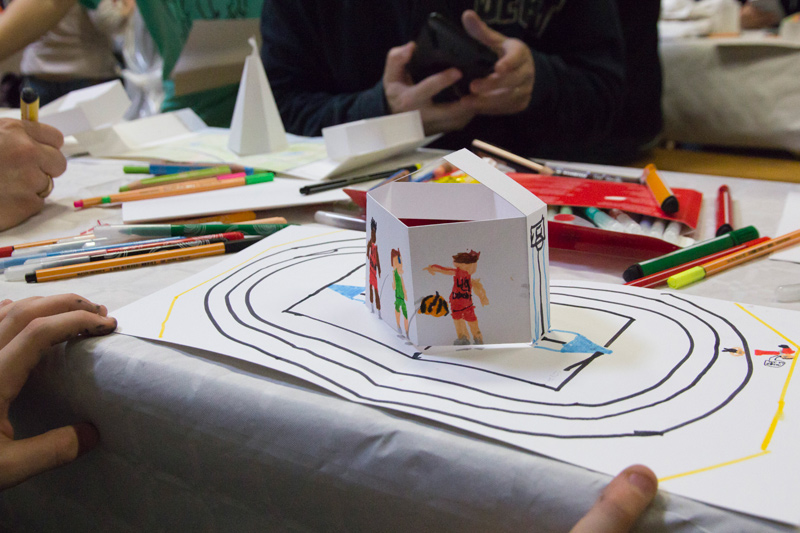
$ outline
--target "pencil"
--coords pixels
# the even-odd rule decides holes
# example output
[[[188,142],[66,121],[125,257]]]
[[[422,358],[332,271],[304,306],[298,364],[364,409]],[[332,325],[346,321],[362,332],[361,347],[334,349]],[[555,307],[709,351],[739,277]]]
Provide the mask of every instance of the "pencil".
[[[654,164],[649,164],[644,168],[642,179],[651,192],[657,203],[664,213],[669,214],[675,214],[679,209],[679,202],[672,192],[661,179]]]
[[[784,235],[750,247],[735,253],[727,255],[719,259],[683,271],[668,278],[668,284],[671,288],[676,289],[735,266],[778,250],[792,246],[800,243],[800,229]]]
[[[550,168],[548,166],[537,163],[480,140],[474,139],[471,144],[479,149],[483,150],[489,153],[505,159],[524,167],[534,170],[538,173],[549,175],[553,175],[554,171]]]
[[[126,165],[122,168],[125,174],[150,174],[155,176],[170,175],[202,169],[224,166],[229,167],[231,172],[243,172],[249,175],[259,173],[271,172],[270,170],[251,167],[233,163],[151,163],[148,165]]]
[[[180,172],[174,174],[160,175],[135,181],[127,184],[120,187],[119,192],[124,192],[139,189],[176,183],[229,174],[233,172],[241,172],[232,170],[229,166],[217,166],[206,168],[200,168],[184,172]]]
[[[36,283],[66,279],[101,273],[105,273],[199,258],[238,252],[257,241],[259,239],[243,239],[241,240],[209,244],[188,248],[183,248],[152,253],[118,258],[38,270],[25,276],[27,283]]]
[[[20,103],[21,119],[34,122],[38,122],[39,102],[39,97],[35,90],[30,87],[26,87],[22,89],[20,96]]]
[[[74,201],[74,207],[81,208],[99,205],[166,197],[195,193],[269,182],[273,181],[274,177],[272,173],[261,174],[225,179],[212,178],[201,180],[174,184],[160,188],[150,188],[123,192],[101,197],[95,197]]]

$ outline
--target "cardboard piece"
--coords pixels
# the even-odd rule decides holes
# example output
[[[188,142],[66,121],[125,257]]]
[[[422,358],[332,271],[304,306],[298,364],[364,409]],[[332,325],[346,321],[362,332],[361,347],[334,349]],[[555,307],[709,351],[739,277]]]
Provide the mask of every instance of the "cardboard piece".
[[[380,318],[417,346],[524,343],[537,342],[550,328],[546,204],[507,176],[465,149],[446,156],[445,160],[478,181],[480,185],[392,182],[369,192],[367,196],[367,259],[365,304]]]
[[[93,157],[116,157],[126,153],[150,146],[162,144],[191,134],[207,128],[205,124],[191,109],[187,108],[173,112],[164,113],[131,121],[100,129],[74,134],[81,147]]]
[[[40,109],[39,116],[39,121],[57,128],[66,136],[111,126],[121,122],[131,102],[120,80],[115,80],[71,92],[51,102]]]
[[[261,60],[256,39],[251,37],[248,41],[252,49],[251,54],[246,59],[241,79],[231,125],[228,147],[234,152],[242,156],[282,151],[287,149],[289,145],[284,127]]]
[[[322,160],[286,171],[289,175],[308,179],[321,180],[359,168],[420,147],[432,141],[435,137],[425,137],[420,114],[417,110],[409,112],[361,120],[322,129],[328,157]]]
[[[250,48],[241,36],[260,36],[260,20],[256,18],[243,19],[195,20],[180,56],[173,67],[169,76],[174,83],[174,94],[178,96],[225,86],[236,83],[240,80],[243,65],[250,52]]]

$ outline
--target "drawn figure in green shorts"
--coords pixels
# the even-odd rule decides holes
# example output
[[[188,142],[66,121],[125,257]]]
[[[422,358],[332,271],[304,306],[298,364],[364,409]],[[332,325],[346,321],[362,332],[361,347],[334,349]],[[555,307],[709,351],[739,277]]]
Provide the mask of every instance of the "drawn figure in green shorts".
[[[483,344],[483,339],[480,331],[475,313],[475,307],[472,301],[472,290],[478,296],[483,307],[490,304],[480,280],[471,278],[476,270],[480,252],[471,251],[453,255],[453,268],[444,267],[439,265],[430,265],[424,269],[433,275],[439,273],[453,276],[454,282],[449,300],[451,312],[458,338],[454,341],[454,345],[465,345],[470,343],[467,327],[468,325],[474,340],[474,344]]]
[[[395,313],[398,329],[401,334],[404,332],[400,325],[400,311],[403,314],[405,327],[405,334],[408,335],[409,326],[408,319],[407,307],[405,302],[407,295],[402,276],[403,272],[403,268],[401,256],[399,249],[392,249],[390,258],[393,271],[393,279],[392,286],[395,293]]]

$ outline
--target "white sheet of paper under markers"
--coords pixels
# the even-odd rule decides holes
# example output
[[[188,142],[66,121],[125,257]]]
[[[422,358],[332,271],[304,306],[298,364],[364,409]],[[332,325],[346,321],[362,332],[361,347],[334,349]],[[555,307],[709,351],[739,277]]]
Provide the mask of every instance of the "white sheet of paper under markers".
[[[800,193],[796,192],[790,192],[787,196],[782,216],[777,230],[775,236],[779,236],[800,229]],[[785,250],[772,254],[770,258],[776,260],[791,262],[800,263],[800,246],[796,245]]]
[[[347,195],[342,189],[338,189],[307,195],[299,193],[299,188],[310,182],[286,178],[276,178],[271,182],[191,194],[123,203],[122,214],[124,223],[144,223],[171,219],[220,214],[252,210],[263,210],[302,205],[312,205],[349,199]]]
[[[462,346],[432,351],[410,345],[396,330],[374,317],[365,302],[365,234],[312,225],[287,228],[207,270],[115,312],[121,333],[201,348],[264,365],[307,380],[353,401],[414,414],[594,470],[614,475],[634,462],[649,465],[661,479],[660,489],[722,507],[794,525],[800,523],[796,497],[800,490],[800,391],[793,375],[800,336],[800,313],[690,296],[675,292],[573,281],[551,281],[552,331],[536,347],[525,345],[498,347]],[[386,264],[379,282],[384,312],[393,313],[392,269]],[[408,301],[409,320],[436,320],[456,335],[451,316],[420,315]],[[482,272],[481,280],[489,298],[502,277]],[[503,309],[498,300],[491,306],[475,308],[478,320]],[[440,294],[449,295],[453,282],[443,278]]]

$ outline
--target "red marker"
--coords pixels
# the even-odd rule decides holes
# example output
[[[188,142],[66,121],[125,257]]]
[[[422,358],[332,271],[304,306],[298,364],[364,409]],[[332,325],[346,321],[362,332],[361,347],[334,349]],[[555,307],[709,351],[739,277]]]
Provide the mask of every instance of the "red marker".
[[[733,230],[732,221],[733,223],[732,200],[727,185],[723,185],[718,189],[716,219],[716,237],[730,232]]]

